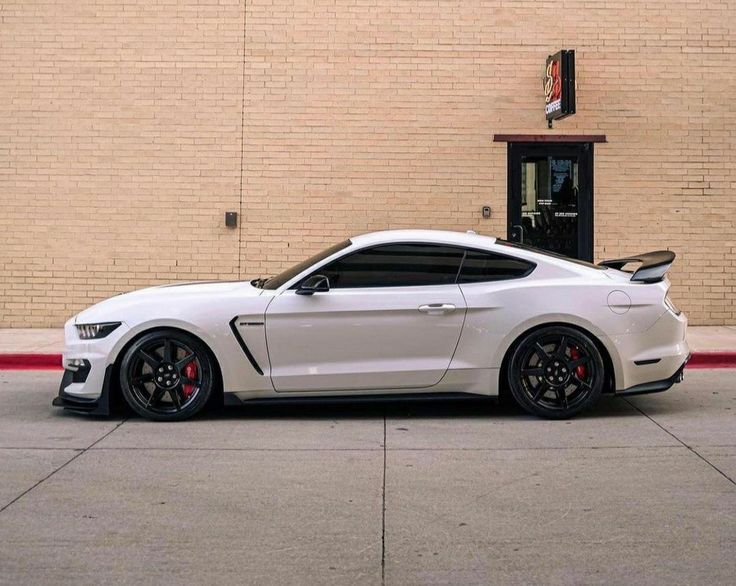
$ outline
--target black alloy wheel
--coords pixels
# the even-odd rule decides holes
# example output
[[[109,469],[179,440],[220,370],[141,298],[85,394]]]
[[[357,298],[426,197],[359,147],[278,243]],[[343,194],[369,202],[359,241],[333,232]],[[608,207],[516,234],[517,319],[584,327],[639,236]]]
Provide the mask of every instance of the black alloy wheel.
[[[605,376],[603,359],[595,343],[584,333],[576,329],[563,326],[548,326],[532,332],[523,338],[514,350],[509,367],[509,382],[514,399],[526,411],[538,416],[551,419],[565,419],[577,414],[595,404],[602,392]]]
[[[200,411],[206,404],[212,392],[213,384],[213,364],[206,347],[197,338],[177,330],[158,330],[144,335],[132,344],[123,357],[120,370],[120,383],[123,396],[132,409],[145,418],[158,421],[175,421],[187,419]]]

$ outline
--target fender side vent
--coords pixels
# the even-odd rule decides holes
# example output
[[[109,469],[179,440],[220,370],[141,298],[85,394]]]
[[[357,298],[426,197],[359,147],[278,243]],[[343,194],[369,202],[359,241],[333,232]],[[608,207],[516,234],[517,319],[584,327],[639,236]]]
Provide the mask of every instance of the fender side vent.
[[[662,360],[659,358],[655,359],[653,359],[634,361],[637,366],[653,364],[659,363]]]
[[[253,367],[260,376],[264,374],[261,368],[250,351],[242,337],[236,327],[237,315],[229,323],[231,329],[243,352]]]

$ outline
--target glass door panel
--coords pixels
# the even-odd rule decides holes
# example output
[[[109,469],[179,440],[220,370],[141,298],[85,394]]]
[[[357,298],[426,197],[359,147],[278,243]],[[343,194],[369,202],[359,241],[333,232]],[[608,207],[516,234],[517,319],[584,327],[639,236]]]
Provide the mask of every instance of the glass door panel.
[[[577,234],[578,230],[578,158],[532,157],[522,157],[521,166],[521,221],[524,243],[575,258],[578,252]]]
[[[526,144],[512,143],[509,147],[509,228],[508,239],[582,260],[592,260],[593,225],[592,210],[592,144]]]

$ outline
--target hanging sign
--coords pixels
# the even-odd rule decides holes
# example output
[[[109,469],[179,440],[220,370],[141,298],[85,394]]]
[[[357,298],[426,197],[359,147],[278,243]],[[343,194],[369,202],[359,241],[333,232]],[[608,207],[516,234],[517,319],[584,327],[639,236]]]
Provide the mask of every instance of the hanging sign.
[[[547,57],[544,80],[545,104],[545,113],[548,121],[560,119],[575,113],[575,50],[561,50]]]

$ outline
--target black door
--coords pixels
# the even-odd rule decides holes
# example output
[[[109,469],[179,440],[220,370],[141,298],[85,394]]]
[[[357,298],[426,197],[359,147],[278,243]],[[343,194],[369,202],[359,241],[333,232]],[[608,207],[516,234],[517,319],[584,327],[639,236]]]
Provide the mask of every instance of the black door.
[[[508,143],[508,239],[571,257],[589,261],[593,261],[593,143]]]

